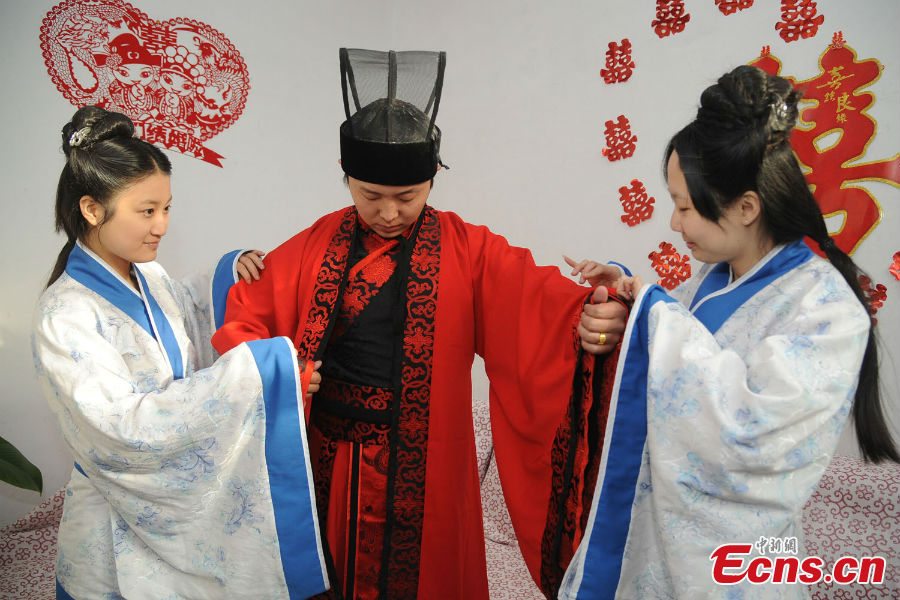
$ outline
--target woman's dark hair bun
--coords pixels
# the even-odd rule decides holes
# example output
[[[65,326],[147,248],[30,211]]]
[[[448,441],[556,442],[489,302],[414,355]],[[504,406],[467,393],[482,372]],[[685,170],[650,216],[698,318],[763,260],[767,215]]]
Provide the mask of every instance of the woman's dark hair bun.
[[[697,118],[698,124],[706,123],[720,130],[742,131],[757,143],[758,150],[787,142],[798,117],[798,103],[802,95],[785,78],[769,76],[765,71],[751,65],[742,65],[720,77],[715,85],[708,88],[702,93]]]
[[[98,106],[85,106],[77,111],[70,122],[65,125],[62,130],[62,144],[65,155],[69,157],[73,149],[88,150],[97,143],[116,138],[130,138],[134,136],[135,129],[132,120],[122,113],[110,112]]]

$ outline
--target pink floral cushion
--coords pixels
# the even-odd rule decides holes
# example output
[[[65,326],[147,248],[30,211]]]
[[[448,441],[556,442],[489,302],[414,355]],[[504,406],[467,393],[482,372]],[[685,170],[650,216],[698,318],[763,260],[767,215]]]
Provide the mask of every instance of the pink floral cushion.
[[[871,465],[853,457],[835,456],[817,488],[804,509],[803,520],[807,556],[819,556],[829,568],[841,556],[882,556],[887,561],[884,585],[843,585],[819,583],[809,589],[812,600],[900,599],[900,464]],[[57,529],[61,517],[65,489],[44,501],[28,516],[0,530],[0,597],[21,600],[41,600],[55,598],[55,568]],[[482,490],[488,576],[492,600],[522,599],[529,600],[543,597],[531,579],[519,550],[502,494],[490,440],[490,424],[487,405],[475,403],[473,414]]]
[[[486,474],[482,482],[481,490],[485,536],[488,540],[502,544],[516,544],[516,537],[505,502],[500,482],[496,460],[492,456]]]
[[[846,456],[835,456],[804,509],[803,524],[807,556],[820,556],[828,569],[842,556],[858,557],[879,556],[886,560],[885,581],[883,585],[845,585],[820,583],[810,588],[812,600],[822,600],[859,598],[876,599],[900,599],[900,465],[894,463],[868,464],[857,458]]]
[[[61,520],[65,487],[54,495],[46,499],[29,515],[5,527],[0,530],[0,597],[19,600],[42,600],[55,598],[55,571],[57,532]]]
[[[491,431],[490,413],[488,400],[473,399],[473,422],[477,461],[478,465],[479,481],[483,481],[488,469],[489,464],[493,456],[493,445]]]
[[[517,543],[503,544],[486,540],[487,569],[490,600],[543,600],[545,597],[533,581],[523,559]]]
[[[500,482],[497,463],[493,453],[493,446],[491,437],[489,404],[487,400],[481,400],[475,399],[473,403],[473,421],[475,428],[475,434],[479,473],[481,485],[481,495],[485,536],[487,540],[503,544],[516,544],[516,538],[505,502]]]

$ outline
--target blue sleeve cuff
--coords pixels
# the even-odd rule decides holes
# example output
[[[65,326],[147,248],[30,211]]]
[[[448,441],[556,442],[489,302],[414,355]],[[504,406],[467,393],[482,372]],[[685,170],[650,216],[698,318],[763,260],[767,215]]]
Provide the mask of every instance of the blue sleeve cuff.
[[[632,276],[632,272],[626,267],[622,264],[618,262],[612,261],[608,261],[608,263],[607,264],[619,267],[623,272],[626,276],[630,277]]]
[[[236,264],[238,259],[246,251],[242,249],[232,251],[224,255],[219,261],[216,267],[212,282],[212,311],[214,326],[216,330],[222,327],[224,322],[228,293],[233,285],[237,282],[238,278],[236,271]]]

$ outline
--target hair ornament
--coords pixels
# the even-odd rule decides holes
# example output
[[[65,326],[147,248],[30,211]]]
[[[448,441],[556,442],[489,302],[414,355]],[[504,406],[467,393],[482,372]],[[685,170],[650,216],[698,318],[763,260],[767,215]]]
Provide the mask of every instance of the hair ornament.
[[[778,121],[784,121],[788,118],[789,112],[789,108],[787,103],[783,100],[779,100],[772,104],[772,110],[775,116]]]
[[[72,133],[69,139],[69,143],[70,147],[79,147],[84,141],[87,136],[90,132],[90,127],[84,127]]]

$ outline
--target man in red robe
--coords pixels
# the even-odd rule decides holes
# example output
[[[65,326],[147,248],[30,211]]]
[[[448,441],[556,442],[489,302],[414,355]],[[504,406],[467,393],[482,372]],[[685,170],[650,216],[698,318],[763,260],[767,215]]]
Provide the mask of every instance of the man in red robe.
[[[426,204],[439,163],[440,130],[434,125],[443,77],[445,53],[419,52],[390,53],[342,49],[340,54],[347,119],[341,126],[341,159],[354,205],[323,217],[267,255],[259,282],[235,285],[229,296],[225,323],[212,340],[219,353],[245,341],[282,335],[292,337],[302,361],[321,361],[322,386],[308,405],[309,438],[321,528],[331,554],[332,597],[370,599],[435,598],[488,599],[488,590],[471,406],[471,370],[475,352],[483,357],[489,380],[493,436],[502,485],[526,565],[547,594],[553,594],[578,541],[588,512],[606,415],[603,371],[614,367],[614,361],[583,352],[576,328],[593,291],[563,277],[555,267],[536,267],[528,250],[510,246],[503,237]],[[624,329],[625,309],[616,303],[592,307],[601,350],[612,351]],[[387,86],[361,85],[382,78]],[[406,78],[425,77],[429,85]],[[606,299],[602,290],[593,299]]]

